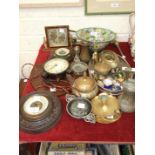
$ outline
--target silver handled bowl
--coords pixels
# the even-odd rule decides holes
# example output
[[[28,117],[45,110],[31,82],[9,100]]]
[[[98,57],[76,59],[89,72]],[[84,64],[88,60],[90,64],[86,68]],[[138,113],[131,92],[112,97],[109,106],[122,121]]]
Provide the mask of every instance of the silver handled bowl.
[[[73,95],[68,95],[67,93],[66,98],[66,100],[68,103],[66,107],[66,109],[69,115],[74,118],[79,119],[83,119],[87,122],[95,123],[96,122],[95,117],[95,115],[91,113],[92,108],[91,104],[89,100],[81,97],[76,97]]]

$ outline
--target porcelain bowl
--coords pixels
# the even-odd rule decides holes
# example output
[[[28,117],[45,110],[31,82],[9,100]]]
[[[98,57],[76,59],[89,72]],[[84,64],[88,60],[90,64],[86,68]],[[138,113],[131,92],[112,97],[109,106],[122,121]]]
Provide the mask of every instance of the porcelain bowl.
[[[91,27],[89,28],[85,28],[81,29],[76,32],[77,37],[84,45],[89,46],[90,49],[99,51],[103,49],[105,47],[111,42],[115,40],[116,36],[116,34],[110,30],[103,28]]]

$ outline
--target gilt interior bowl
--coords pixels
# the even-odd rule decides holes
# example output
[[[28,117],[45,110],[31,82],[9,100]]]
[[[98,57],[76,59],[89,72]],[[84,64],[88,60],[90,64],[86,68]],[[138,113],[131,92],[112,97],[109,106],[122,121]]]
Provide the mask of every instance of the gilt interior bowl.
[[[109,95],[106,93],[102,93],[100,94],[94,98],[92,100],[92,114],[93,112],[96,116],[96,122],[106,124],[112,123],[118,120],[119,118],[120,120],[121,115],[119,102],[117,98],[111,95]]]
[[[68,113],[71,117],[79,119],[83,118],[88,115],[91,111],[91,104],[89,100],[79,97],[76,98],[70,101],[67,105],[66,109]]]
[[[116,38],[116,34],[110,30],[103,28],[99,28],[92,27],[88,28],[85,28],[81,29],[76,32],[77,38],[82,41],[82,43],[89,46],[90,48],[90,49],[99,51],[101,50],[105,47]]]

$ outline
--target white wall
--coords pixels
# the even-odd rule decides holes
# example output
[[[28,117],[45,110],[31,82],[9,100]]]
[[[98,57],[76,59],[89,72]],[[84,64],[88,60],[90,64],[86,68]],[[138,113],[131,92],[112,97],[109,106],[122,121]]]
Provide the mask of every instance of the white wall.
[[[126,41],[128,40],[129,30],[129,16],[128,14],[120,15],[103,15],[85,16],[84,9],[84,7],[55,7],[53,8],[38,8],[24,9],[20,9],[20,19],[19,17],[20,23],[20,37],[19,35],[20,41],[20,63],[19,61],[20,68],[24,63],[29,62],[34,63],[36,57],[38,53],[38,50],[43,41],[43,36],[45,36],[44,29],[45,26],[64,25],[69,25],[70,29],[77,30],[81,28],[94,26],[95,27],[101,27],[110,29],[117,33],[118,33],[118,40],[122,41]],[[20,78],[22,78],[21,73],[20,74]]]

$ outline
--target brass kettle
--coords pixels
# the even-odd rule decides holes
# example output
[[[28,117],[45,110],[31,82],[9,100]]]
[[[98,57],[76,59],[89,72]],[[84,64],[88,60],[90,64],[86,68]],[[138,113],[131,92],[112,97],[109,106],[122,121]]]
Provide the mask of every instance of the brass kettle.
[[[116,53],[111,50],[104,50],[103,53],[102,51],[100,55],[102,60],[111,66],[111,68],[116,68],[117,67],[119,63],[119,59]]]
[[[121,116],[120,108],[119,103],[117,98],[111,95],[109,95],[106,93],[102,93],[100,94],[94,98],[92,100],[92,113],[94,113],[96,117],[96,122],[105,124],[112,123],[118,120]]]
[[[102,75],[107,75],[110,70],[111,70],[111,66],[107,63],[101,59],[100,58],[99,62],[98,62],[94,65],[94,69],[97,74]]]
[[[83,76],[80,77],[75,80],[72,86],[72,91],[74,95],[79,96],[90,99],[94,97],[95,97],[98,92],[98,86],[95,80],[96,79],[91,78],[93,77],[88,77],[85,71],[83,75]]]

